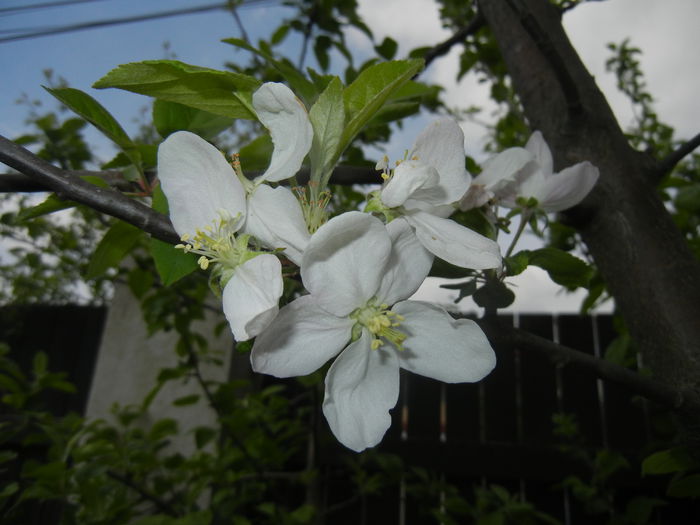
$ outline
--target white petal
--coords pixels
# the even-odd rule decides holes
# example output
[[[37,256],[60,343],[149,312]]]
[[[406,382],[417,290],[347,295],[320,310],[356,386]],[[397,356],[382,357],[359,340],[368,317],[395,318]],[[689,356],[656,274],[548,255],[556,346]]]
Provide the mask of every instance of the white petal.
[[[565,169],[560,172],[549,177],[545,182],[540,203],[541,208],[547,212],[558,212],[573,207],[584,199],[592,189],[599,177],[599,170],[589,162],[585,161]]]
[[[526,165],[521,172],[524,176],[517,185],[513,186],[509,192],[503,191],[498,205],[509,208],[514,208],[522,206],[518,202],[519,198],[526,199],[535,198],[540,204],[548,192],[547,185],[547,180],[553,177],[551,174],[548,178],[541,170],[539,164],[535,162]]]
[[[404,218],[398,218],[389,223],[386,227],[392,239],[392,248],[390,258],[385,270],[377,296],[381,302],[391,305],[412,295],[421,285],[430,271],[434,257],[432,253],[426,250],[416,236],[412,228]]]
[[[304,158],[311,147],[313,136],[313,130],[305,107],[292,91],[283,84],[269,82],[262,85],[252,96],[252,103],[259,120],[270,132],[274,147],[270,165],[264,174],[257,178],[257,182],[264,181],[276,182],[289,178],[298,172]]]
[[[399,329],[408,335],[403,344],[405,350],[397,352],[401,367],[412,372],[448,383],[469,382],[479,381],[493,370],[496,363],[496,356],[489,342],[480,327],[473,321],[466,319],[453,319],[447,312],[436,306],[427,303],[411,301],[405,301],[395,305],[392,310],[405,318]]]
[[[404,216],[414,229],[417,237],[424,247],[440,258],[459,267],[475,269],[486,269],[500,267],[501,263],[500,251],[497,243],[449,219],[445,219],[420,211],[416,211]]]
[[[350,339],[354,321],[347,318],[339,318],[329,314],[319,307],[311,295],[306,295],[295,300],[282,308],[268,329],[258,336],[253,346],[251,354],[251,363],[254,371],[280,377],[290,377],[307,375],[315,371],[344,348]]]
[[[378,444],[391,424],[391,418],[389,412],[397,403],[399,391],[399,369],[395,351],[382,349],[370,350],[371,338],[366,329],[360,338],[343,351],[330,367],[325,380],[326,388],[323,411],[333,433],[342,444],[357,452]]]
[[[315,298],[321,307],[338,316],[346,316],[356,308],[362,306],[375,295],[391,251],[391,240],[383,223],[371,215],[359,212],[347,212],[331,219],[314,233],[303,255],[301,270],[302,279],[305,287]]]
[[[436,216],[446,218],[453,214],[456,209],[452,204],[442,205],[434,205],[422,200],[417,200],[410,198],[404,204],[404,210],[418,210],[426,212]]]
[[[481,185],[497,194],[500,189],[516,181],[516,175],[527,163],[532,161],[534,157],[530,152],[523,148],[509,148],[485,162],[483,171],[473,181],[472,185]]]
[[[532,154],[539,165],[541,170],[545,176],[553,174],[553,162],[551,152],[540,131],[534,131],[526,144],[525,148]]]
[[[219,220],[219,210],[227,211],[232,218],[240,214],[243,218],[246,212],[245,191],[233,170],[219,150],[196,135],[185,131],[179,131],[172,134],[158,147],[158,176],[169,205],[169,214],[174,227],[178,234],[192,234]]]
[[[439,177],[438,173],[433,167],[414,161],[405,161],[398,165],[395,169],[392,177],[381,190],[381,199],[384,204],[390,208],[394,208],[402,205],[414,192],[420,188],[427,188],[433,186],[438,183]]]
[[[415,199],[420,199],[437,204],[448,204],[458,201],[468,189],[471,178],[465,167],[464,134],[457,122],[450,118],[445,118],[431,124],[418,136],[410,155],[410,159],[415,157],[423,164],[432,166],[439,172],[440,180],[438,184],[432,188],[418,190],[414,196]]]
[[[285,248],[284,255],[296,264],[300,266],[302,254],[308,244],[310,237],[299,202],[288,188],[280,186],[274,189],[265,184],[260,184],[248,199],[248,214],[244,229],[248,233],[254,236],[270,249]]]
[[[283,284],[281,274],[281,265],[277,257],[271,254],[265,254],[254,257],[236,268],[234,274],[224,288],[223,293],[223,309],[236,340],[243,341],[256,336],[269,325],[278,313],[278,302],[283,290]]]
[[[463,211],[467,211],[474,208],[478,208],[488,203],[492,199],[494,198],[494,193],[481,185],[473,182],[466,194],[462,198],[459,203],[459,208]]]
[[[508,148],[485,162],[483,170],[473,181],[469,189],[459,202],[460,209],[464,211],[483,206],[491,199],[506,200],[505,206],[514,199],[518,184],[522,179],[529,175],[524,168],[535,165],[533,154],[523,148]]]

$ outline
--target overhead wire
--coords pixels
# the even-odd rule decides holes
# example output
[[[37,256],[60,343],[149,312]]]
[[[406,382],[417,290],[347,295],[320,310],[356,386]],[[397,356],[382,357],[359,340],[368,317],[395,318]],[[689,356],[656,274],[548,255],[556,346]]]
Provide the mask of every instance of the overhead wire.
[[[230,7],[230,2],[216,2],[218,3],[198,6],[187,8],[157,12],[103,20],[92,21],[62,26],[53,26],[33,28],[29,31],[0,38],[0,43],[4,43],[26,39],[36,38],[70,32],[131,23],[198,13],[216,10],[224,10]],[[270,0],[247,0],[234,7],[241,8],[246,7],[251,4],[257,4]],[[10,32],[6,30],[2,32]]]
[[[76,4],[92,3],[106,0],[60,0],[55,2],[49,2],[34,4],[27,4],[5,7],[0,8],[0,15],[11,15],[20,13],[26,11],[40,9],[44,9],[56,7],[63,7]]]

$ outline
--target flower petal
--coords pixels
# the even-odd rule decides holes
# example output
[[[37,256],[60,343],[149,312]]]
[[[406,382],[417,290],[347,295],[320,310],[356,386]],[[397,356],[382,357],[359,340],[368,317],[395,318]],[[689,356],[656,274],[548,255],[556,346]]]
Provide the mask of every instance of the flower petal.
[[[256,179],[258,183],[264,181],[276,182],[289,178],[298,172],[304,158],[311,147],[313,136],[313,130],[305,107],[289,88],[279,83],[268,82],[262,85],[252,96],[252,103],[260,122],[269,130],[274,146],[271,162],[265,173]]]
[[[551,175],[553,172],[553,162],[551,152],[540,131],[537,130],[533,132],[524,148],[532,154],[539,165],[541,170],[545,176]]]
[[[254,371],[280,377],[290,377],[307,375],[318,369],[327,361],[339,353],[347,344],[350,339],[352,326],[355,322],[348,318],[340,318],[329,314],[319,307],[311,295],[306,295],[295,300],[282,308],[268,329],[258,336],[253,346],[251,354],[251,363]]]
[[[401,367],[412,372],[448,383],[479,381],[492,371],[496,363],[496,356],[489,342],[480,327],[473,321],[466,319],[455,319],[442,309],[428,303],[413,301],[405,301],[395,305],[392,310],[405,318],[399,329],[408,335],[403,344],[404,350],[397,353]]]
[[[515,148],[509,148],[487,161],[484,165],[484,170],[473,180],[473,185],[481,185],[491,190],[496,193],[504,187],[516,181],[518,173],[525,165],[534,159],[533,154],[523,148],[513,147]]]
[[[483,206],[491,199],[498,199],[513,200],[519,181],[525,176],[523,168],[529,164],[535,164],[533,155],[525,148],[508,148],[485,162],[483,170],[472,182],[469,189],[460,201],[459,206],[464,211]]]
[[[346,316],[355,309],[363,305],[376,294],[383,273],[391,252],[391,240],[383,223],[378,219],[368,214],[354,211],[344,213],[331,219],[314,233],[303,255],[301,269],[301,275],[305,287],[315,298],[320,306],[329,312],[338,316]]]
[[[270,249],[285,248],[284,255],[296,264],[300,265],[303,252],[309,241],[310,237],[299,202],[288,188],[280,186],[274,189],[264,183],[257,187],[249,198],[247,219],[244,228],[245,232],[254,236]]]
[[[395,169],[393,175],[381,191],[381,199],[384,204],[390,208],[394,208],[403,205],[406,200],[417,190],[421,188],[426,188],[436,185],[439,179],[439,174],[433,167],[411,160],[400,163]]]
[[[357,452],[378,444],[391,424],[391,418],[389,412],[397,403],[399,391],[399,369],[396,354],[393,350],[370,350],[371,337],[365,329],[361,337],[340,354],[328,371],[325,382],[326,388],[323,411],[333,433],[342,444]]]
[[[556,174],[546,179],[540,200],[540,207],[547,212],[558,212],[573,207],[585,198],[597,182],[599,175],[599,169],[586,161],[567,168]]]
[[[245,191],[223,154],[213,146],[196,135],[185,131],[179,131],[172,134],[158,147],[158,176],[168,201],[170,218],[177,233],[181,235],[188,234],[192,235],[199,229],[203,229],[220,219],[219,211],[223,210],[233,218],[240,214],[244,218],[246,211]]]
[[[458,201],[468,189],[471,178],[465,167],[464,133],[456,121],[450,118],[443,118],[427,126],[417,139],[408,158],[416,158],[420,163],[434,167],[438,171],[440,178],[438,184],[431,188],[418,190],[413,197],[420,200],[424,200],[436,204],[448,204]]]
[[[399,218],[388,223],[386,227],[392,240],[392,250],[377,295],[378,299],[383,303],[392,305],[411,296],[421,285],[430,271],[434,257],[432,253],[426,250],[420,242],[410,225],[404,218]]]
[[[501,258],[498,244],[491,240],[451,220],[438,217],[422,211],[413,211],[404,217],[414,229],[417,237],[423,246],[435,255],[446,261],[459,267],[475,269],[485,269],[501,267]]]
[[[283,284],[281,274],[281,265],[277,257],[271,254],[264,254],[255,257],[238,266],[223,291],[223,309],[236,340],[243,341],[256,336],[269,325],[278,313],[278,302],[283,290]]]

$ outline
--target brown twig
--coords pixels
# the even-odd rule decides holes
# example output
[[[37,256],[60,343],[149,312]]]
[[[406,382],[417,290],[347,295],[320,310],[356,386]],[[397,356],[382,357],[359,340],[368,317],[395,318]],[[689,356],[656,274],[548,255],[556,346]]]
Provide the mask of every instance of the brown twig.
[[[442,42],[434,46],[423,55],[425,62],[425,70],[429,65],[435,59],[448,53],[454,45],[464,42],[467,37],[475,33],[485,25],[485,20],[478,11],[474,18],[465,26],[456,32],[453,36]]]
[[[555,364],[563,366],[571,364],[594,373],[597,377],[618,385],[634,393],[672,409],[687,409],[691,405],[695,405],[697,401],[692,393],[686,393],[609,361],[604,360],[549,340],[531,333],[502,324],[492,318],[487,321],[478,321],[492,344],[529,351],[537,352],[546,356]]]
[[[663,159],[659,161],[655,171],[659,180],[669,172],[688,155],[700,146],[700,133],[699,133],[683,144]]]
[[[174,230],[168,217],[153,210],[147,206],[112,189],[99,187],[56,167],[27,150],[4,137],[0,136],[0,161],[20,172],[54,192],[59,198],[87,205],[96,210],[128,222],[158,239],[173,244],[179,243],[179,237]]]

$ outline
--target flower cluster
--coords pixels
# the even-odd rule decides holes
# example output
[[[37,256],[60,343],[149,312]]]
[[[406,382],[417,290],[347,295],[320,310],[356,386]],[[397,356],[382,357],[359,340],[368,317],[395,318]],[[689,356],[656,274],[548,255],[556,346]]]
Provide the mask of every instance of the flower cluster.
[[[409,300],[430,272],[435,257],[470,270],[500,270],[502,262],[498,243],[448,218],[460,206],[464,209],[495,202],[514,206],[519,197],[529,197],[546,211],[557,211],[580,201],[596,181],[597,170],[585,162],[553,176],[551,155],[540,134],[536,132],[525,147],[505,151],[488,164],[483,173],[473,181],[465,167],[464,136],[458,124],[449,118],[438,121],[423,131],[403,160],[391,168],[386,158],[378,164],[385,184],[370,194],[364,211],[345,211],[326,221],[327,193],[310,207],[303,190],[295,194],[285,186],[270,186],[296,175],[314,140],[314,131],[304,105],[283,84],[265,83],[253,94],[252,105],[260,122],[269,130],[274,147],[270,165],[264,173],[251,181],[245,177],[238,157],[227,160],[216,148],[190,132],[175,132],[161,144],[158,154],[158,175],[169,204],[171,220],[182,241],[178,248],[197,255],[202,269],[209,269],[222,291],[223,310],[238,341],[256,338],[250,355],[253,370],[279,377],[301,376],[314,372],[335,357],[326,375],[323,411],[331,429],[340,442],[357,452],[377,444],[391,423],[389,412],[398,401],[400,368],[446,382],[477,382],[495,367],[495,354],[481,329],[471,320],[452,318],[447,312],[431,304]],[[306,293],[279,309],[283,286],[281,256],[297,267]]]

